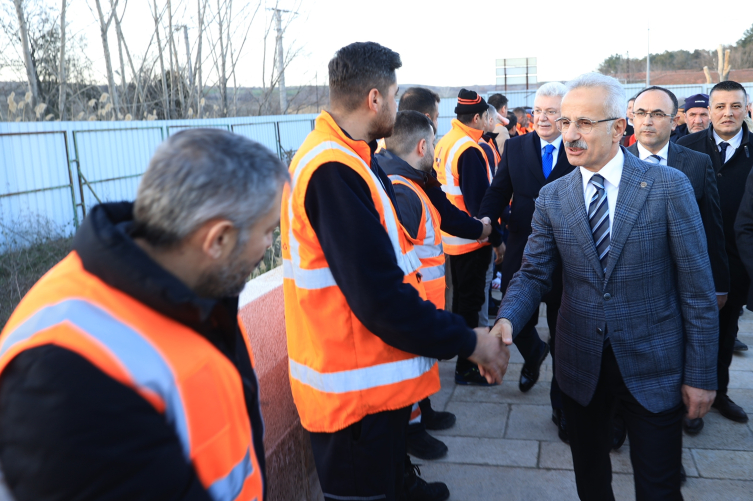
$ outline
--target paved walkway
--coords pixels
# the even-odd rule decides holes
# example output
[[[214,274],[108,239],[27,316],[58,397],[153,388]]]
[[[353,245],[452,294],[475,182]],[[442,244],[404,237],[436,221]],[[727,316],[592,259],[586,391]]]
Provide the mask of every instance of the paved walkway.
[[[442,390],[432,398],[433,407],[456,413],[458,422],[452,429],[433,433],[447,444],[449,452],[445,458],[432,462],[413,459],[421,467],[422,477],[430,481],[439,480],[448,483],[453,501],[507,501],[578,500],[569,446],[560,441],[551,418],[549,392],[552,373],[550,357],[543,364],[540,382],[525,395],[517,387],[523,359],[513,345],[508,372],[501,386],[489,388],[458,386],[454,385],[454,361],[440,362]],[[753,501],[753,422],[741,424],[726,420],[713,408],[706,417],[704,430],[696,437],[684,436],[683,463],[689,478],[682,491],[686,501],[744,501]],[[747,310],[740,322],[740,338],[751,347],[751,351],[735,354],[731,368],[730,397],[753,416],[753,313]],[[629,441],[620,450],[612,453],[613,485],[617,500],[634,500],[632,470],[629,457]],[[545,318],[540,319],[538,330],[544,340],[549,336]]]

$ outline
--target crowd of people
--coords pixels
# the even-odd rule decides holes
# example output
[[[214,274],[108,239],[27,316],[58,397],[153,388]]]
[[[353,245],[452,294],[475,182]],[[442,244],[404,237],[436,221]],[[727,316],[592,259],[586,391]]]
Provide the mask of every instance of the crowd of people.
[[[74,239],[73,251],[38,282],[16,309],[0,336],[0,462],[8,488],[17,500],[100,499],[262,500],[267,494],[263,426],[252,348],[237,314],[239,293],[280,226],[290,385],[301,423],[308,432],[324,500],[446,500],[450,494],[444,482],[424,480],[410,458],[438,459],[449,451],[430,431],[453,427],[457,416],[432,407],[430,397],[440,389],[437,360],[455,359],[455,385],[498,386],[506,372],[513,342],[525,360],[517,386],[525,394],[538,382],[543,361],[551,354],[554,371],[550,393],[553,424],[572,452],[577,490],[581,500],[613,500],[610,453],[629,437],[637,500],[681,500],[683,433],[700,434],[704,416],[713,405],[725,418],[744,423],[749,417],[727,394],[732,351],[748,348],[736,338],[742,307],[753,305],[753,185],[748,95],[739,83],[726,81],[681,103],[669,89],[653,86],[627,101],[620,82],[595,72],[538,87],[532,108],[507,109],[507,97],[460,90],[450,131],[437,141],[439,95],[414,86],[398,94],[399,53],[369,41],[340,48],[329,64],[330,103],[286,169],[274,154],[253,141],[217,129],[191,129],[171,136],[158,148],[142,180],[134,203],[103,203],[92,210]],[[546,303],[547,341],[536,330],[541,302]],[[504,294],[499,304],[490,295],[495,287]]]

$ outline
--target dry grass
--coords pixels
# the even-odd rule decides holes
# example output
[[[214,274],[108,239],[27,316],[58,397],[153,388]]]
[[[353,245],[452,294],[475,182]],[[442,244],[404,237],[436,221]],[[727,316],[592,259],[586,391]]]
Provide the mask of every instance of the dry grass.
[[[249,278],[249,280],[253,279],[281,265],[282,265],[281,243],[280,230],[278,226],[274,233],[274,237],[272,246],[266,250],[265,255],[262,262]]]

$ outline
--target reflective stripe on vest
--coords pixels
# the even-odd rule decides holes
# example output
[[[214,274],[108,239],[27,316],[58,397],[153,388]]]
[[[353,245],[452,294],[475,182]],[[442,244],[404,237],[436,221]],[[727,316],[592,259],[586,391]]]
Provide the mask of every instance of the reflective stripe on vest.
[[[439,213],[434,207],[425,192],[413,182],[400,175],[390,175],[391,182],[404,185],[413,191],[422,203],[423,218],[419,225],[416,239],[411,239],[416,246],[415,250],[422,263],[421,270],[423,282],[427,292],[427,298],[439,308],[444,308],[445,270],[445,263],[442,239],[440,232],[441,219]],[[432,281],[441,281],[441,284],[431,284]]]
[[[129,388],[146,400],[174,429],[186,461],[191,463],[201,483],[215,501],[262,498],[263,481],[253,445],[251,425],[244,399],[243,383],[236,367],[202,335],[177,321],[158,312],[86,271],[77,253],[73,251],[51,269],[23,299],[5,326],[0,339],[0,375],[14,358],[24,351],[40,346],[55,345],[80,355],[107,376]],[[208,414],[206,408],[223,408],[223,414]],[[251,365],[253,361],[252,350],[244,333]]]

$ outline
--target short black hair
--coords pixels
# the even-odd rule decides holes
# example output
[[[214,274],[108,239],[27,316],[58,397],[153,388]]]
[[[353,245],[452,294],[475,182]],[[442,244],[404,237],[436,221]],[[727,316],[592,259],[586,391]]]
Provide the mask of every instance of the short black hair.
[[[505,127],[509,130],[507,131],[511,131],[516,127],[517,123],[517,118],[513,112],[508,112],[507,117],[509,121],[509,122]]]
[[[472,123],[475,116],[478,115],[483,119],[483,115],[488,113],[488,110],[484,110],[483,112],[461,114],[457,114],[457,120],[466,125],[468,125]]]
[[[336,102],[348,110],[353,110],[359,107],[370,91],[375,88],[383,95],[387,94],[388,87],[396,82],[395,70],[401,67],[402,63],[399,54],[374,42],[356,42],[339,49],[328,64],[330,97],[330,102]]]
[[[487,102],[495,107],[497,111],[499,111],[508,104],[508,99],[504,95],[497,93],[490,96]]]
[[[526,115],[527,113],[525,108],[521,107],[517,107],[513,109],[513,113],[515,114],[519,113],[523,115]]]
[[[397,113],[392,135],[385,139],[385,144],[388,150],[400,156],[406,155],[410,153],[421,139],[425,139],[429,140],[429,136],[434,132],[434,127],[430,119],[424,114],[418,111],[412,110],[405,110]]]
[[[673,92],[666,88],[659,86],[652,86],[642,90],[635,95],[634,100],[636,100],[642,94],[648,91],[655,91],[653,90],[661,91],[667,94],[670,98],[672,102],[672,115],[676,115],[678,111],[679,107],[679,103],[677,98]]]
[[[426,114],[431,115],[438,110],[438,105],[440,98],[438,94],[429,89],[421,87],[410,87],[401,96],[399,103],[398,111],[404,111],[411,110]]]
[[[635,95],[631,97],[627,100],[627,104],[628,103],[635,101],[637,97],[637,95]],[[640,94],[639,92],[638,96]]]
[[[731,80],[727,80],[716,84],[709,93],[709,102],[711,99],[711,95],[716,91],[741,91],[745,97],[747,103],[747,92],[745,88],[739,83]]]

